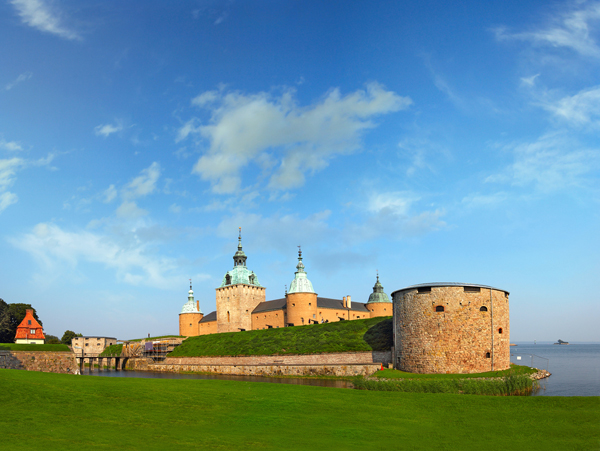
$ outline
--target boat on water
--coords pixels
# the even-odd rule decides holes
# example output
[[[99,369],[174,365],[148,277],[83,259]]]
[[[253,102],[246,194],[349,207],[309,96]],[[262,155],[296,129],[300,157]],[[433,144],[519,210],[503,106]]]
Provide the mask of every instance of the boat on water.
[[[560,339],[559,339],[557,343],[553,343],[556,345],[569,345],[569,342],[564,341]]]

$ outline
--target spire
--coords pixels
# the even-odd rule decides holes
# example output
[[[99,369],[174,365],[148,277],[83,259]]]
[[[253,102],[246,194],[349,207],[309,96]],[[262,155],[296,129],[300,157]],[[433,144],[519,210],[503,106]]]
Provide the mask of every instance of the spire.
[[[190,313],[202,313],[197,302],[194,299],[194,295],[192,287],[192,281],[193,280],[189,279],[190,283],[190,289],[188,293],[188,300],[184,305],[182,309],[181,314]]]
[[[245,254],[242,249],[241,234],[241,227],[239,227],[238,246],[237,251],[234,255],[233,260],[234,258],[234,267],[241,266],[246,266],[246,261],[247,257]]]
[[[301,248],[302,247],[298,246],[299,249],[298,254],[298,263],[296,267],[295,277],[291,284],[289,289],[288,294],[304,292],[302,293],[315,293],[312,284],[308,278],[305,271],[305,267],[302,261],[302,253]]]
[[[373,293],[369,296],[368,303],[381,302],[390,302],[388,295],[384,293],[384,289],[382,285],[379,280],[379,275],[377,270],[376,282],[373,288]]]

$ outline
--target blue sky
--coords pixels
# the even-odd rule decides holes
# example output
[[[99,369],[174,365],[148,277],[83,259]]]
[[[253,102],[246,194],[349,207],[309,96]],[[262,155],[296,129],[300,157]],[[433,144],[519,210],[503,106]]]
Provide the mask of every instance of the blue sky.
[[[189,277],[205,314],[215,309],[215,289],[232,265],[240,226],[248,262],[271,299],[282,297],[294,274],[298,244],[302,246],[307,273],[318,295],[367,302],[378,269],[386,293],[420,282],[461,282],[493,285],[511,292],[511,341],[542,340],[599,341],[600,300],[596,286],[599,274],[600,124],[600,3],[591,1],[389,2],[250,1],[112,2],[13,0],[0,3],[0,266],[0,296],[6,301],[34,304],[48,333],[60,336],[66,328],[88,335],[116,336],[121,339],[177,332],[178,314],[187,299]]]

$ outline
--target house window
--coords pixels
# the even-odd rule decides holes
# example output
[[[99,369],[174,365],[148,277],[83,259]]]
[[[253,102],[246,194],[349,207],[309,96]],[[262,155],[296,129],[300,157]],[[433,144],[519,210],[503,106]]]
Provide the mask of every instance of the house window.
[[[295,303],[293,303],[292,306],[295,307]]]
[[[32,334],[32,335],[36,333],[35,329],[30,329],[30,334]]]
[[[28,325],[31,325],[32,324],[31,320],[28,320]]]
[[[191,322],[189,326],[190,326],[191,328],[192,324]]]
[[[418,293],[424,293],[431,292],[431,287],[419,287],[418,289]]]
[[[89,347],[89,343],[85,343],[86,348],[88,345]]]
[[[444,306],[438,305],[437,307],[436,305],[435,311],[438,312],[443,312],[445,311]]]
[[[480,311],[485,312],[489,311],[488,310],[486,306],[482,306],[480,309]]]

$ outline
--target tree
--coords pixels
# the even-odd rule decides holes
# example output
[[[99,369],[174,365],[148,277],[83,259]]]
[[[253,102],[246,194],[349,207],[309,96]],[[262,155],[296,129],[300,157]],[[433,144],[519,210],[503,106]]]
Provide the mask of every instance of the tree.
[[[32,309],[34,318],[42,325],[42,322],[39,318],[35,309],[29,304],[19,303],[7,304],[3,300],[0,304],[0,342],[5,343],[14,343],[17,327],[23,320],[26,314],[26,310]]]
[[[81,337],[82,335],[83,334],[78,334],[70,330],[67,330],[63,335],[61,341],[62,344],[71,345],[71,342],[74,337]]]
[[[46,334],[44,343],[47,344],[61,344],[61,342],[58,338],[57,336]]]

